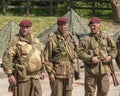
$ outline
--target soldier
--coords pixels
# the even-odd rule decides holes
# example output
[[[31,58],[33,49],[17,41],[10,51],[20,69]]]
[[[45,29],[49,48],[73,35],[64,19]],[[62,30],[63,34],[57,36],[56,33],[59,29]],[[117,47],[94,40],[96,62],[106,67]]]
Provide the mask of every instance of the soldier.
[[[79,58],[84,61],[85,67],[85,96],[94,96],[94,94],[96,90],[96,85],[97,87],[97,96],[107,96],[107,94],[109,90],[109,77],[108,75],[110,71],[109,63],[110,63],[112,58],[113,60],[116,57],[117,53],[116,46],[112,39],[108,36],[102,33],[100,29],[101,25],[101,19],[97,17],[94,17],[90,19],[89,24],[88,24],[92,32],[82,38],[79,46],[77,51],[78,55]]]
[[[115,58],[116,60],[116,62],[119,68],[120,68],[120,35],[119,35],[116,42],[118,53],[117,57]]]
[[[52,96],[71,96],[72,94],[72,87],[74,71],[73,63],[73,59],[77,57],[76,52],[74,50],[76,45],[78,45],[78,43],[71,34],[71,33],[67,31],[68,25],[68,19],[64,17],[61,17],[57,19],[57,31],[50,35],[49,38],[48,42],[46,43],[45,52],[44,50],[46,65],[46,69],[48,73],[50,82],[51,90],[52,90],[51,95]]]
[[[2,61],[4,70],[8,77],[8,80],[10,84],[9,90],[13,92],[13,96],[42,96],[41,86],[39,81],[40,77],[42,79],[44,79],[44,71],[43,60],[44,62],[43,52],[41,48],[41,45],[38,38],[31,33],[32,31],[32,23],[30,20],[24,19],[19,23],[20,29],[19,34],[16,35],[9,43],[6,50],[5,51],[2,59],[4,60]]]

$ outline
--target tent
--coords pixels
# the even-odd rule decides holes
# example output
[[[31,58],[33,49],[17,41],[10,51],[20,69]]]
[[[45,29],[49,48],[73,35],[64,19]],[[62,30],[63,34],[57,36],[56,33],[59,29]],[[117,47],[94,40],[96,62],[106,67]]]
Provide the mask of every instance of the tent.
[[[113,32],[109,32],[114,34],[111,34],[111,36],[115,42],[117,41],[118,37],[119,35],[120,37],[120,29],[116,29],[116,30],[111,31]]]
[[[82,18],[72,9],[66,13],[63,17],[67,17],[69,21],[68,24],[69,22],[69,26],[68,30],[73,34],[77,35],[79,37],[90,32],[90,30],[88,26],[85,21],[86,20],[82,20],[84,19]],[[49,34],[52,33],[57,30],[57,25],[55,22],[52,26],[40,34],[39,35],[38,37],[43,44],[45,44],[47,40]]]
[[[0,30],[0,59],[2,57],[4,50],[5,50],[8,43],[10,39],[14,36],[15,36],[15,33],[16,35],[19,31],[19,27],[15,22],[11,21],[9,21],[8,24],[7,24],[2,28]]]

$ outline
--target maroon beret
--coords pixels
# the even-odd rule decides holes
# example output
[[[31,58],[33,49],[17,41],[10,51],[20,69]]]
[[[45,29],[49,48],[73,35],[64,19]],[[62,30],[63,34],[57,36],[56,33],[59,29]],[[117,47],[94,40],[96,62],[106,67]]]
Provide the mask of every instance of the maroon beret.
[[[97,23],[101,23],[101,19],[97,17],[92,17],[94,18],[91,18],[88,25],[90,26],[90,24]]]
[[[57,20],[57,25],[62,25],[68,23],[68,19],[65,17],[59,17]]]
[[[20,27],[31,27],[32,26],[32,22],[29,20],[26,19],[22,20],[19,24]]]

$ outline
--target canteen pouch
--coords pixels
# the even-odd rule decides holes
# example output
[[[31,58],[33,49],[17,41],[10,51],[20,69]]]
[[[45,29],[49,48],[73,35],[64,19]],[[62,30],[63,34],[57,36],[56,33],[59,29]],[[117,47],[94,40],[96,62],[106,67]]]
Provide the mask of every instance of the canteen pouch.
[[[20,80],[24,80],[26,77],[26,67],[24,65],[20,65],[16,64],[17,75],[17,79]]]

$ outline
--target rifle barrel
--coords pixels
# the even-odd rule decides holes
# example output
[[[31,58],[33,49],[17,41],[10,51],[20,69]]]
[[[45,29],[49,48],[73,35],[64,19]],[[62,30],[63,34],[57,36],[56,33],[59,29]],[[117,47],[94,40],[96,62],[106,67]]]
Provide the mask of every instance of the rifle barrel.
[[[116,76],[114,72],[114,69],[112,63],[110,63],[109,66],[111,71],[111,75],[113,80],[114,86],[120,85],[119,84],[119,83]]]

